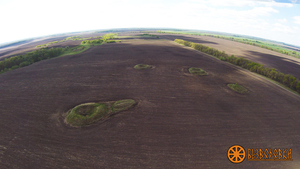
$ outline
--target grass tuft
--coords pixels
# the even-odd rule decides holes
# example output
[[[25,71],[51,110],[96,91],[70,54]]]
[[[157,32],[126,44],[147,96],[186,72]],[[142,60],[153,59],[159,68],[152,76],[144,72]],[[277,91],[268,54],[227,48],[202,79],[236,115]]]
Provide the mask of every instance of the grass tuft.
[[[233,90],[237,92],[243,94],[245,94],[249,91],[242,86],[237,84],[237,83],[235,84],[228,84],[227,86]]]
[[[207,73],[203,70],[199,68],[194,67],[191,67],[190,69],[189,67],[189,71],[191,74],[203,76],[201,75],[207,75]]]
[[[112,111],[115,112],[125,110],[133,106],[136,102],[134,100],[130,99],[124,99],[126,100],[121,100],[117,101],[112,104]]]
[[[150,65],[142,64],[137,64],[139,65],[135,65],[134,68],[137,69],[148,69],[152,67]]]

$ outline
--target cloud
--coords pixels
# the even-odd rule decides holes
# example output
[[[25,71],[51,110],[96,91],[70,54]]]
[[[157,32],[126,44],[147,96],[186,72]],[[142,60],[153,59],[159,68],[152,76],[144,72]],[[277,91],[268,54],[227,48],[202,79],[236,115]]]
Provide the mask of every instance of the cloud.
[[[277,2],[273,0],[190,0],[190,2],[206,3],[215,6],[229,6],[236,7],[253,6],[258,6],[263,5],[269,7],[293,7],[293,4],[291,3],[286,2],[282,3],[283,2]]]
[[[300,16],[294,16],[293,19],[294,19],[294,23],[299,24],[300,24]]]
[[[287,34],[296,34],[294,33],[298,32],[298,28],[296,27],[292,27],[285,25],[283,25],[279,23],[276,23],[272,25],[274,26],[271,30],[271,31],[284,33]]]
[[[285,3],[279,2],[277,2],[272,0],[270,1],[259,1],[258,4],[260,4],[271,7],[293,7],[294,5],[293,4],[284,2]]]
[[[278,22],[285,23],[287,22],[287,19],[283,18],[284,19],[277,19]]]
[[[300,0],[289,0],[290,2],[295,3],[300,3]]]

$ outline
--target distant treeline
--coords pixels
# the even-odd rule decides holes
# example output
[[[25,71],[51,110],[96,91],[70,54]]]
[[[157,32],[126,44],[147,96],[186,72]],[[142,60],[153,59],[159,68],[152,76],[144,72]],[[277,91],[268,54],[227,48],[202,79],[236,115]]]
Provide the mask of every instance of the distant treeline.
[[[66,49],[64,48],[54,48],[46,49],[48,48],[44,48],[30,52],[27,53],[23,55],[14,56],[9,58],[4,59],[3,61],[0,61],[0,74],[5,72],[29,65],[39,61],[51,58],[56,57],[63,53]]]
[[[85,40],[80,43],[82,44],[102,44],[103,43],[103,39],[96,39],[94,40]]]
[[[146,33],[139,35],[142,36],[146,36],[150,37],[159,38],[159,36]]]
[[[64,42],[68,40],[76,41],[79,40],[84,40],[80,43],[83,44],[102,44],[104,42],[109,43],[113,43],[116,41],[109,41],[107,40],[112,39],[119,34],[115,33],[108,33],[103,36],[90,37],[86,38],[82,38],[82,36],[81,35],[68,37],[64,39],[59,41],[60,42],[56,41],[50,42],[46,44],[38,45],[36,46],[37,48],[42,47],[47,47],[49,45],[61,42]],[[102,39],[88,40],[87,39],[97,38],[101,38],[102,37]]]
[[[102,37],[104,41],[111,39],[112,39],[119,34],[115,33],[109,33],[107,34],[106,34]]]
[[[202,36],[206,36],[211,37],[224,39],[238,42],[251,45],[256,46],[270,50],[274,51],[291,56],[298,58],[300,58],[300,53],[292,50],[286,49],[285,49],[282,47],[274,44],[270,44],[265,42],[257,41],[258,40],[245,39],[230,37],[223,36],[210,34],[200,33],[193,33],[175,32],[168,32],[158,30],[157,33],[161,33],[178,34],[184,34]]]
[[[270,50],[274,51],[291,56],[295,57],[300,58],[300,53],[295,51],[289,50],[279,49],[265,45],[265,43],[255,40],[257,41],[255,41],[247,39],[241,39],[230,37],[221,36],[217,35],[209,35],[205,34],[204,36],[206,36],[218,38],[234,41],[242,43],[251,45],[256,46]],[[274,45],[272,46],[276,46],[278,45]],[[271,45],[273,44],[268,44]]]
[[[87,44],[91,45],[90,44],[92,45],[95,44],[101,44],[105,42],[108,43],[113,43],[117,41],[111,40],[108,39],[112,39],[116,36],[118,35],[115,33],[107,33],[109,34],[105,34],[102,38],[102,39],[86,40],[85,40],[80,43],[84,45]]]
[[[236,57],[233,55],[230,56],[223,51],[223,52],[213,48],[199,44],[179,39],[175,39],[174,41],[180,44],[191,47],[197,50],[214,56],[220,59],[221,60],[226,61],[239,66],[246,69],[250,70],[251,72],[255,72],[262,75],[272,79],[283,84],[291,89],[300,93],[300,81],[293,76],[289,74],[285,74],[281,72],[275,70],[275,68],[268,68],[261,64],[247,60],[247,59],[239,57]]]
[[[58,43],[58,41],[51,42],[47,44],[43,45],[39,45],[36,47],[46,47],[47,48],[42,48],[31,52],[29,52],[23,55],[14,56],[9,58],[7,58],[2,61],[0,61],[0,74],[8,71],[27,66],[39,61],[55,57],[62,55],[75,54],[84,51],[94,44],[102,44],[103,42],[108,43],[113,43],[117,41],[113,40],[108,39],[112,39],[118,34],[114,33],[110,33],[103,36],[103,39],[88,40],[84,40],[80,43],[84,45],[80,45],[72,48],[67,47],[65,48],[58,47],[60,48],[48,48],[46,46],[49,44]],[[73,37],[68,37],[62,41],[68,40],[72,40],[89,39],[87,38],[81,38],[81,36],[71,36]],[[100,37],[102,36],[97,36]]]
[[[39,45],[35,46],[38,48],[41,47],[47,47],[49,45],[61,42],[64,42],[68,40],[76,41],[79,40],[83,40],[92,38],[93,37],[86,38],[82,38],[80,34],[79,36],[74,36],[68,37],[64,39],[63,40],[50,42],[46,44]]]

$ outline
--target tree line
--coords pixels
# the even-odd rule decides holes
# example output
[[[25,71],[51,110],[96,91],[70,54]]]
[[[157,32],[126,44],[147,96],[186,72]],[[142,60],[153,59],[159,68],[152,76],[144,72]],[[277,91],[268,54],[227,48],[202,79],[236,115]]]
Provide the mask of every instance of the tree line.
[[[251,45],[263,48],[270,50],[275,51],[279,53],[285,54],[291,56],[298,58],[300,58],[300,53],[295,51],[290,50],[286,50],[274,48],[263,44],[262,42],[258,41],[254,41],[246,39],[241,40],[233,38],[234,37],[227,37],[216,35],[212,35],[204,34],[204,36],[206,36],[218,38],[234,41],[242,43]]]
[[[6,58],[2,61],[0,61],[0,74],[4,73],[11,70],[30,65],[36,62],[47,59],[59,56],[59,55],[64,54],[70,52],[79,51],[85,49],[84,47],[82,48],[78,48],[78,46],[74,48],[70,49],[68,47],[64,48],[59,47],[57,48],[48,48],[44,46],[47,46],[49,44],[58,43],[58,41],[54,41],[44,45],[38,45],[37,47],[45,47],[43,48],[39,49],[31,52],[29,52],[23,55],[14,56],[9,58]],[[118,34],[114,33],[109,33],[105,35],[104,34],[103,39],[88,40],[84,40],[80,43],[83,44],[91,45],[96,44],[100,44],[104,42],[109,43],[113,43],[117,41],[111,40],[108,39],[112,39]],[[75,40],[80,39],[81,36],[73,36],[65,39],[63,40]]]
[[[259,74],[274,80],[283,84],[291,89],[300,93],[300,80],[299,80],[292,75],[283,73],[278,71],[273,68],[266,67],[262,64],[257,63],[241,57],[236,57],[233,55],[230,56],[223,51],[222,52],[216,49],[210,47],[195,43],[179,39],[175,39],[174,41],[180,44],[191,47],[202,52],[212,55],[220,59],[221,60],[226,61],[239,66],[246,69],[250,70],[251,72],[255,72]]]
[[[56,57],[63,53],[66,49],[67,48],[43,48],[30,52],[29,52],[23,55],[14,56],[9,58],[6,58],[2,61],[0,61],[0,74],[8,71],[16,69],[22,67],[27,66],[39,61],[51,58]]]
[[[256,40],[256,41],[248,39],[239,39],[231,37],[227,37],[223,36],[210,34],[196,33],[191,33],[173,32],[167,32],[158,30],[157,33],[161,33],[178,34],[186,34],[190,35],[205,36],[211,37],[224,39],[233,41],[237,42],[251,45],[263,48],[274,51],[280,53],[284,54],[298,58],[300,58],[300,52],[298,52],[293,50],[285,49],[287,50],[276,48],[274,48],[278,45],[270,44],[268,45],[272,45],[275,47],[271,47],[262,42]]]
[[[86,45],[86,44],[90,45],[97,44],[102,44],[104,42],[109,43],[113,43],[117,41],[111,40],[108,39],[112,39],[118,34],[114,33],[107,33],[109,34],[105,34],[102,38],[102,39],[87,40],[83,40],[81,43],[81,44]]]

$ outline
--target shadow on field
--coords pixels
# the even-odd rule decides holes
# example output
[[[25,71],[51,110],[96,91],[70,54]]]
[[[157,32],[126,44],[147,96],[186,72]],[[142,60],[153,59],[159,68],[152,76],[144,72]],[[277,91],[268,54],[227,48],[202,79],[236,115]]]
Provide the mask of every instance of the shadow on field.
[[[263,53],[255,51],[247,51],[248,55],[246,53],[246,57],[251,60],[260,63],[268,63],[269,66],[273,68],[277,69],[282,72],[286,74],[291,74],[298,78],[300,78],[300,62],[290,59],[281,57],[274,55]],[[253,55],[258,57],[253,58]]]

